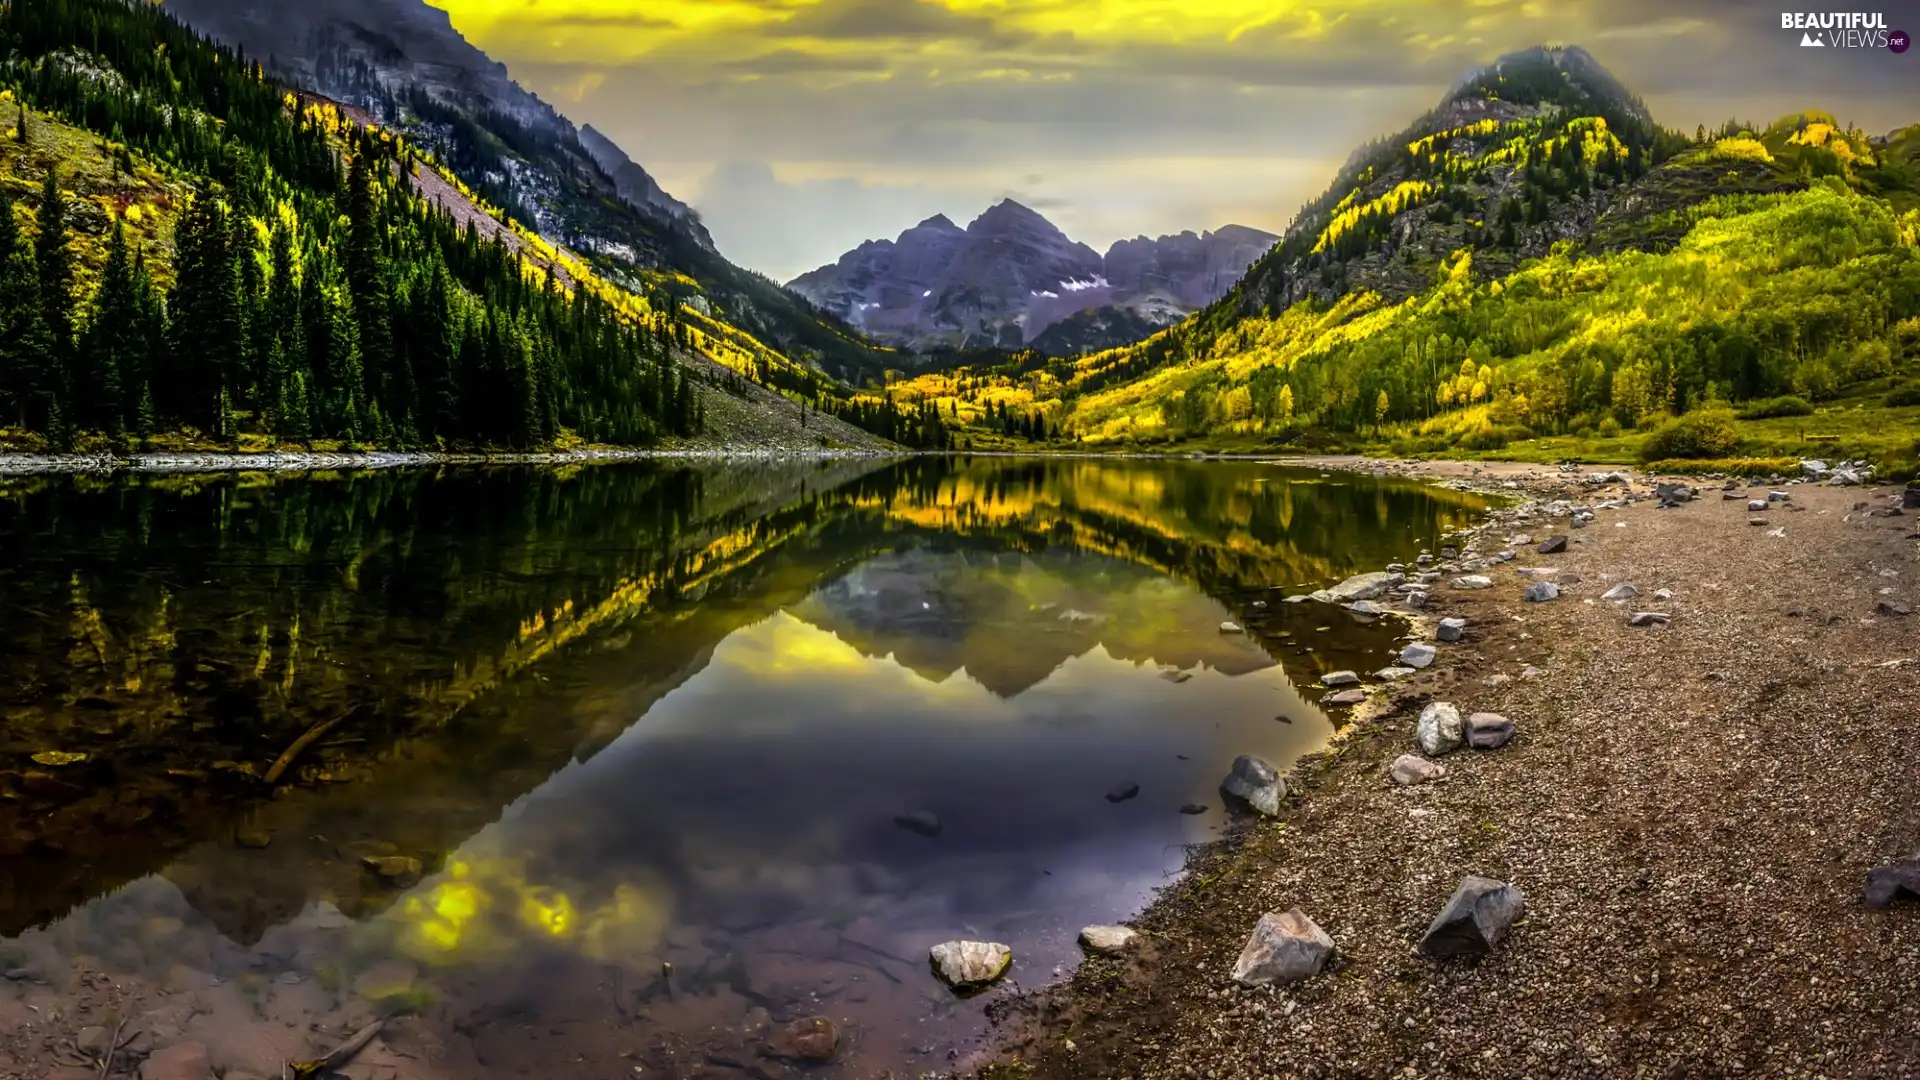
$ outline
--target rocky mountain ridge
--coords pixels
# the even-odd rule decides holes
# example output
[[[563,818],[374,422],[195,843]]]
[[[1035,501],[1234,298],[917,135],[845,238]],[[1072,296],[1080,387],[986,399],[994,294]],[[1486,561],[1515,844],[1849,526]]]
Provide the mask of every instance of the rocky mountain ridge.
[[[1068,237],[1041,214],[1010,198],[993,205],[963,230],[943,214],[927,219],[891,239],[865,242],[834,263],[797,277],[788,287],[879,341],[921,350],[1036,347],[1070,353],[1125,344],[1174,323],[1219,298],[1279,237],[1236,224],[1198,235],[1190,231],[1152,239],[1142,236],[1115,243],[1105,255]],[[1049,333],[1073,320],[1065,333]]]

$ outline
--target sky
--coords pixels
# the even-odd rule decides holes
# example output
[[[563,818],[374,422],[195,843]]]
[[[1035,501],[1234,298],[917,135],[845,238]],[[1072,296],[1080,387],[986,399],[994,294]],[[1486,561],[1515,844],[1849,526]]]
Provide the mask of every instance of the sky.
[[[1504,52],[1541,43],[1579,43],[1646,99],[1658,121],[1687,131],[1734,117],[1763,123],[1800,108],[1821,107],[1878,134],[1920,119],[1920,49],[1802,48],[1800,30],[1783,29],[1780,5],[1740,0],[635,0],[427,0],[449,11],[456,28],[572,119],[605,132],[673,194],[697,207],[724,254],[784,282],[867,239],[889,237],[937,212],[964,225],[996,200],[1016,197],[1099,251],[1121,238],[1242,224],[1279,232],[1362,141],[1397,131],[1435,103],[1453,81]],[[1920,32],[1920,1],[1857,0],[1893,30]]]

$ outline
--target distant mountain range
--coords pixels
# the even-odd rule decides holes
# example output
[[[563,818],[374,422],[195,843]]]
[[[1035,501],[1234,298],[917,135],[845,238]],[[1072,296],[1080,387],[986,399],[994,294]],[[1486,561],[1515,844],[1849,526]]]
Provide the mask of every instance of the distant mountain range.
[[[1219,299],[1280,238],[1251,228],[1231,224],[1215,231],[1119,241],[1104,256],[1067,236],[1040,213],[1010,199],[994,205],[963,229],[944,215],[933,216],[890,240],[870,241],[789,283],[789,288],[881,342],[916,349],[1033,348],[1056,354],[1070,354],[1134,342]]]

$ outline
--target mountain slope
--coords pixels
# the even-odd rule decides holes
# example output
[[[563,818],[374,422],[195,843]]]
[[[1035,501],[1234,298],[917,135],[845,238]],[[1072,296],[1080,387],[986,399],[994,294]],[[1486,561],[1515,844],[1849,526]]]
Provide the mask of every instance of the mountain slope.
[[[1216,232],[1123,240],[1103,256],[1072,240],[1040,214],[1011,199],[990,208],[963,230],[942,215],[926,220],[892,240],[869,241],[836,262],[796,278],[790,288],[881,341],[922,350],[1033,347],[1070,354],[1134,342],[1219,298],[1278,237],[1232,224]]]
[[[1070,361],[924,374],[898,388],[958,419],[961,439],[1034,429],[1087,444],[1151,445],[1196,440],[1238,446],[1394,445],[1402,452],[1497,448],[1547,435],[1616,440],[1624,452],[1724,454],[1738,449],[1911,457],[1919,384],[1920,319],[1920,125],[1873,138],[1819,112],[1798,113],[1758,130],[1735,124],[1690,138],[1658,127],[1637,100],[1582,49],[1538,48],[1511,55],[1468,77],[1402,134],[1361,147],[1276,246],[1219,303],[1140,344]],[[1760,418],[1815,415],[1794,432]],[[1725,403],[1745,407],[1754,423],[1735,422]]]
[[[368,112],[380,123],[435,151],[484,198],[547,239],[583,253],[608,277],[655,296],[661,305],[690,304],[701,318],[714,319],[805,365],[854,381],[877,374],[894,361],[842,324],[762,276],[733,265],[718,253],[696,214],[673,198],[599,133],[582,132],[557,111],[512,81],[504,68],[460,36],[445,13],[418,0],[313,0],[293,5],[266,0],[165,0],[167,10],[200,30],[264,60],[272,75]]]

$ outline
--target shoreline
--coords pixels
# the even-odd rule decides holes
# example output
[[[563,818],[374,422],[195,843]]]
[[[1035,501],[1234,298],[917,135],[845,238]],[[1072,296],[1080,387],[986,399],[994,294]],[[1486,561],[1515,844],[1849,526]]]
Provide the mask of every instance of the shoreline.
[[[1589,473],[1518,463],[1296,457],[1275,464],[1385,473],[1528,500],[1490,511],[1409,625],[1440,652],[1432,667],[1375,691],[1328,747],[1285,768],[1290,790],[1277,821],[1257,821],[1197,853],[1181,877],[1130,922],[1142,942],[1122,958],[1090,957],[1067,979],[995,1002],[987,1050],[960,1070],[980,1077],[1132,1077],[1686,1075],[1920,1076],[1920,904],[1875,910],[1860,903],[1866,873],[1920,848],[1920,778],[1900,764],[1920,756],[1910,705],[1920,687],[1920,648],[1901,609],[1916,600],[1920,546],[1897,487],[1782,486],[1790,499],[1751,513],[1747,482],[1724,494],[1717,480],[1675,509],[1655,511],[1650,479],[1634,471],[1619,509],[1620,484],[1587,484]],[[1464,875],[1512,882],[1528,904],[1508,939],[1481,960],[1428,961],[1415,945]],[[1244,989],[1227,977],[1261,914],[1296,907],[1315,920],[1336,943],[1327,971],[1297,984]],[[1386,779],[1396,757],[1415,753],[1414,716],[1435,700],[1511,717],[1518,733],[1508,746],[1431,757],[1448,775],[1403,788]],[[1562,555],[1500,542],[1521,532],[1570,537]],[[1543,510],[1554,498],[1597,511],[1584,529]],[[1462,643],[1432,642],[1437,616],[1467,619]],[[1526,603],[1519,586],[1542,579],[1561,583],[1557,601]],[[1646,609],[1671,614],[1668,626],[1629,628],[1626,614]],[[1465,572],[1491,576],[1494,587],[1461,591],[1446,584]],[[1622,605],[1599,597],[1623,580],[1642,592]],[[1517,552],[1511,562],[1476,565],[1502,549]]]

